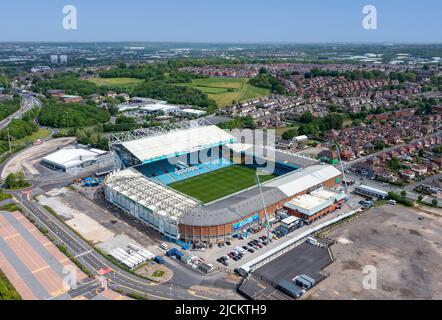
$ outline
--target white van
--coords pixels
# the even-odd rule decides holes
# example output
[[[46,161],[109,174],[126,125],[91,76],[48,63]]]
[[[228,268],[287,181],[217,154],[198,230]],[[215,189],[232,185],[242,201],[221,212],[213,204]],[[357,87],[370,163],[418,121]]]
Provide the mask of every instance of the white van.
[[[169,247],[168,246],[166,243],[162,243],[160,247],[160,248],[164,250],[168,250]]]
[[[398,203],[394,200],[391,199],[386,202],[391,205],[395,205]]]

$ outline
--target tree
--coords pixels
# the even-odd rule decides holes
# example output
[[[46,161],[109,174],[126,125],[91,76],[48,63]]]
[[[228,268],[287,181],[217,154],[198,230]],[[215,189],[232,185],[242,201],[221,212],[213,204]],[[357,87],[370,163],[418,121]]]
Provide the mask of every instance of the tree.
[[[291,129],[283,133],[282,138],[285,140],[291,140],[295,137],[297,136],[298,132],[296,129]]]
[[[407,194],[405,190],[403,190],[402,192],[401,190],[401,195],[402,197],[406,197]]]
[[[262,67],[259,69],[259,74],[267,74],[268,72],[266,68]]]
[[[13,189],[29,187],[30,183],[25,180],[25,176],[23,171],[16,173],[10,173],[7,177],[5,181],[5,185],[6,185],[8,189]]]
[[[437,199],[433,199],[432,201],[432,205],[436,207],[438,204],[438,200]]]
[[[421,195],[419,195],[418,200],[421,201],[423,200],[423,196]]]
[[[310,111],[306,111],[300,118],[300,122],[307,124],[313,122],[314,118],[312,113]]]
[[[21,171],[17,174],[16,179],[17,177],[17,184],[20,186],[22,186],[26,184],[25,176],[23,171]]]
[[[16,179],[16,175],[14,173],[10,173],[7,177],[5,181],[6,187],[9,189],[15,188]]]

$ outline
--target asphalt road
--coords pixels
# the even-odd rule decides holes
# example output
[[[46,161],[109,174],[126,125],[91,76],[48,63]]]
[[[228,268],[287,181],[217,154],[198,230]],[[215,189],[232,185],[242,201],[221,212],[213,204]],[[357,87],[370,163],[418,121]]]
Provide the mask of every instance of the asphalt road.
[[[21,107],[18,111],[11,115],[1,121],[0,122],[0,130],[1,130],[7,127],[13,119],[17,119],[17,118],[21,119],[24,113],[25,113],[31,109],[35,106],[41,106],[41,102],[39,100],[32,96],[22,95],[21,106]]]
[[[32,201],[28,193],[18,192],[12,193],[23,209],[25,214],[30,216],[40,225],[49,231],[49,234],[59,243],[65,246],[69,252],[85,267],[98,277],[102,276],[106,278],[109,287],[117,291],[123,291],[126,295],[130,293],[145,297],[150,300],[194,300],[209,299],[209,298],[193,295],[188,289],[174,284],[172,291],[170,284],[156,284],[150,281],[136,276],[121,269],[109,261],[65,225],[37,203]],[[73,291],[74,296],[79,292]],[[86,291],[92,290],[90,286]]]

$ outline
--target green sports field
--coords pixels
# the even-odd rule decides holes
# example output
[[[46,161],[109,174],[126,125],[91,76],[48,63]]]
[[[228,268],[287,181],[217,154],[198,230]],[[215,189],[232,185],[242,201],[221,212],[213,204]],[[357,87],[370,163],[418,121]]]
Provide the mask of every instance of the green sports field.
[[[86,80],[93,83],[94,83],[99,86],[104,86],[112,88],[124,88],[133,87],[140,84],[144,82],[145,81],[141,79],[127,78],[93,78],[93,79]]]
[[[205,203],[208,203],[256,185],[256,179],[255,170],[244,166],[235,165],[229,167],[175,183],[169,186],[174,189],[188,195]],[[260,176],[260,181],[264,182],[274,178],[274,175],[270,175],[266,176]]]
[[[196,79],[189,83],[180,83],[175,85],[184,86],[188,86],[208,94],[209,98],[215,100],[219,107],[224,107],[232,104],[233,101],[241,102],[265,96],[269,94],[269,90],[264,88],[259,88],[249,84],[249,79],[243,78],[213,78]]]

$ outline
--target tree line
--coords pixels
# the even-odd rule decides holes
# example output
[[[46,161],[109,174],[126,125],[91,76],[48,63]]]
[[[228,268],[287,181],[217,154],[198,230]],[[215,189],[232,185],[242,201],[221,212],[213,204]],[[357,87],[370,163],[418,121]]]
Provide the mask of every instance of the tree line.
[[[286,91],[284,86],[282,82],[277,78],[268,73],[268,72],[265,68],[261,68],[258,75],[250,80],[249,83],[254,86],[268,89],[272,92],[280,94],[284,94]]]
[[[91,126],[102,123],[107,123],[110,119],[110,115],[105,109],[97,107],[95,104],[83,104],[75,103],[63,104],[57,101],[49,99],[44,102],[44,106],[41,110],[39,117],[39,121],[41,125],[55,128],[82,127]]]

